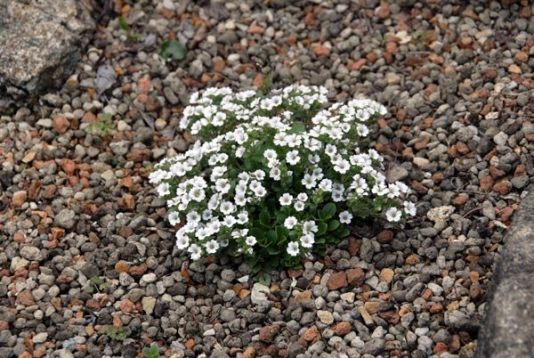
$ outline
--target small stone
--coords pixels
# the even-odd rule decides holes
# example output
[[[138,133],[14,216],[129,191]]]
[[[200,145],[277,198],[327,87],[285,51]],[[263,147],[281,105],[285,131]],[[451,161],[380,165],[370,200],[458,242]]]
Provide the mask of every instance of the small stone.
[[[347,277],[345,272],[336,272],[331,275],[329,279],[328,278],[327,287],[331,290],[337,290],[343,288],[347,286]]]
[[[76,215],[74,211],[70,209],[62,209],[55,217],[54,223],[56,225],[66,229],[71,229],[74,227],[75,223],[75,217]]]
[[[146,313],[146,314],[150,315],[153,313],[155,305],[156,305],[156,298],[152,297],[143,297],[142,300],[142,305],[143,309]]]
[[[394,234],[393,233],[391,230],[382,230],[376,237],[376,238],[379,243],[384,244],[390,243],[393,239]]]
[[[314,325],[306,330],[299,339],[300,340],[298,341],[306,344],[310,343],[314,343],[319,339],[320,335],[318,328]]]
[[[427,213],[427,217],[431,220],[435,222],[442,222],[447,220],[452,214],[455,210],[455,206],[441,206],[434,208],[430,209]]]
[[[516,176],[511,179],[511,183],[515,189],[521,189],[528,185],[529,181],[529,177],[526,175],[518,175],[520,176]]]
[[[14,193],[12,199],[12,203],[14,207],[20,207],[26,202],[27,196],[27,192],[25,191],[18,191]]]
[[[267,296],[270,292],[270,288],[260,283],[255,283],[253,286],[251,296],[251,302],[254,304],[258,305],[263,303],[268,302]]]
[[[493,137],[494,142],[498,145],[505,146],[508,140],[508,135],[505,133],[501,131]]]
[[[277,336],[280,331],[280,326],[278,325],[270,325],[261,328],[259,333],[259,337],[261,341],[266,342],[272,342],[276,336]]]
[[[30,291],[24,290],[26,291],[21,291],[17,296],[17,303],[21,304],[25,306],[30,306],[34,304],[35,303],[33,297],[32,293]]]
[[[37,247],[29,246],[24,246],[20,251],[21,256],[26,259],[32,261],[40,261],[42,258],[41,252]]]
[[[124,273],[128,272],[129,268],[129,264],[122,260],[119,260],[115,265],[115,270],[119,273]]]
[[[374,314],[378,312],[379,311],[380,303],[382,302],[378,301],[367,301],[369,302],[365,302],[364,306],[366,311],[370,314]]]
[[[236,275],[234,271],[229,269],[223,269],[221,273],[221,277],[224,281],[229,282],[231,282],[235,280]]]
[[[28,266],[29,265],[29,261],[23,258],[16,256],[18,257],[15,257],[11,260],[10,269],[14,272],[22,268],[24,268]]]
[[[387,282],[388,284],[392,282],[394,276],[394,272],[392,269],[388,268],[385,268],[381,270],[379,277],[382,281]]]
[[[521,74],[522,72],[521,67],[515,64],[511,64],[508,68],[508,71],[513,74]]]
[[[228,322],[233,321],[236,317],[235,312],[233,309],[229,309],[225,308],[221,310],[220,315],[220,319],[224,322]]]
[[[68,120],[65,116],[56,116],[53,120],[53,126],[54,130],[60,134],[61,134],[65,133],[68,129],[70,124]]]
[[[511,190],[512,185],[511,184],[508,180],[502,180],[493,185],[493,191],[494,191],[502,195],[504,195],[508,194]]]
[[[322,44],[317,43],[311,45],[312,50],[317,57],[325,57],[330,55],[330,49]]]
[[[334,318],[331,312],[323,310],[318,310],[317,313],[317,315],[320,321],[325,324],[330,325],[334,322]]]
[[[353,286],[362,286],[365,280],[365,272],[360,268],[354,268],[346,271],[347,279],[349,284]]]
[[[359,312],[366,325],[370,325],[374,324],[374,321],[372,317],[366,309],[362,306],[361,305],[358,309]]]
[[[339,336],[344,336],[350,332],[352,331],[352,327],[350,323],[345,321],[341,322],[340,322],[333,327],[332,329],[334,333],[335,334]]]
[[[33,343],[38,344],[43,343],[47,340],[48,336],[48,333],[44,332],[40,333],[39,333],[34,336],[33,335],[32,341]]]
[[[211,329],[209,329],[205,331],[204,330],[203,336],[213,336],[217,333],[216,332],[212,327]]]
[[[353,303],[355,299],[355,293],[353,292],[347,292],[340,295],[340,298],[346,302],[351,303]]]
[[[428,168],[430,162],[428,159],[420,157],[414,157],[413,159],[413,163],[418,167],[422,169]]]
[[[390,170],[389,169],[386,176],[389,183],[390,182],[391,183],[402,180],[408,177],[409,173],[407,169],[401,166],[397,165],[393,166]]]
[[[142,276],[140,282],[141,285],[146,285],[144,284],[155,282],[157,278],[155,274],[153,273],[147,273]]]

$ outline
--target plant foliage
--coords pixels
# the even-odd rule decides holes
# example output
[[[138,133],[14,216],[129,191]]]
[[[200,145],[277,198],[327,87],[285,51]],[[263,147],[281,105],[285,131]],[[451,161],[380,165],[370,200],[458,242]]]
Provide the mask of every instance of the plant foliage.
[[[404,199],[409,190],[403,182],[388,183],[382,172],[383,158],[373,149],[365,150],[370,124],[387,111],[382,105],[367,99],[354,99],[345,104],[336,103],[327,108],[326,89],[321,87],[292,86],[265,94],[249,91],[235,93],[228,88],[212,89],[192,96],[190,105],[184,111],[180,126],[199,139],[187,152],[162,161],[150,175],[151,182],[156,185],[158,194],[167,200],[170,224],[177,226],[176,243],[179,248],[188,252],[193,260],[224,251],[231,255],[244,255],[257,271],[277,267],[296,267],[305,255],[324,253],[326,246],[337,242],[350,234],[349,225],[355,218],[372,218],[383,216],[390,222],[399,222],[403,217],[416,214],[414,205]]]

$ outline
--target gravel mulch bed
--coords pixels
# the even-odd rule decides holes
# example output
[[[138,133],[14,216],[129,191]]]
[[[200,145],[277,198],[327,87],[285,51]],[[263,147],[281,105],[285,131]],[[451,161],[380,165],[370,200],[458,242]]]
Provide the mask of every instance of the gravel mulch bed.
[[[472,357],[487,290],[504,234],[524,189],[534,178],[534,74],[534,17],[528,1],[399,1],[389,5],[375,0],[343,1],[160,1],[116,1],[115,6],[131,25],[129,31],[120,28],[116,18],[99,30],[76,71],[60,91],[47,94],[36,103],[0,117],[0,357],[142,356],[141,349],[157,343],[162,355],[177,357],[361,357]],[[386,105],[391,113],[379,121],[373,146],[390,159],[389,178],[405,180],[413,189],[419,215],[402,230],[378,226],[358,228],[354,236],[334,247],[326,258],[306,263],[303,270],[273,273],[267,286],[253,281],[247,266],[224,259],[192,264],[174,248],[173,233],[165,219],[166,210],[146,179],[151,167],[165,156],[184,151],[192,139],[177,132],[179,115],[191,92],[212,85],[240,88],[259,86],[270,72],[276,87],[297,82],[327,85],[333,100],[342,101],[361,93]],[[190,50],[185,61],[163,62],[158,55],[162,41],[174,37]]]

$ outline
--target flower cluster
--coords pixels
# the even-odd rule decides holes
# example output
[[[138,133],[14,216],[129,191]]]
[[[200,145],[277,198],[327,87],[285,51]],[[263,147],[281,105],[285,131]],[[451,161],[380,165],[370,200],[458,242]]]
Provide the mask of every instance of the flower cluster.
[[[364,218],[384,215],[389,222],[399,222],[403,217],[415,215],[415,204],[403,200],[410,189],[402,182],[388,183],[381,170],[383,159],[374,149],[363,151],[370,124],[387,111],[382,105],[367,99],[354,99],[345,104],[335,104],[327,107],[326,89],[322,87],[291,86],[263,96],[252,90],[235,93],[230,88],[212,88],[191,97],[190,104],[184,111],[180,125],[182,130],[188,130],[199,139],[187,152],[162,161],[149,176],[159,195],[167,200],[170,225],[177,225],[176,242],[178,248],[187,251],[194,260],[223,250],[236,255],[245,255],[258,267],[270,263],[276,266],[294,266],[302,255],[323,250],[326,244],[334,243],[350,233],[348,226],[355,217]]]

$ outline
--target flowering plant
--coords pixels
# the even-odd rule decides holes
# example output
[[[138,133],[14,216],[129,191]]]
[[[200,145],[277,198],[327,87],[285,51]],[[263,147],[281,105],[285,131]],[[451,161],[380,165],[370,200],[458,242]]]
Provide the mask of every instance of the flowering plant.
[[[327,102],[326,89],[322,87],[291,86],[265,95],[250,90],[236,93],[228,88],[209,88],[201,94],[192,94],[189,106],[184,109],[180,127],[200,139],[187,152],[162,161],[149,176],[159,195],[167,200],[170,225],[177,225],[176,242],[179,249],[186,250],[193,260],[225,250],[232,255],[245,255],[255,269],[280,266],[291,267],[298,265],[302,255],[324,252],[325,246],[336,242],[350,234],[349,225],[354,217],[363,218],[380,216],[384,213],[388,222],[399,222],[404,216],[415,215],[414,203],[401,200],[410,191],[403,182],[388,183],[381,171],[383,158],[374,150],[363,151],[364,142],[369,133],[368,125],[386,112],[385,107],[369,99],[358,99],[324,108]]]

